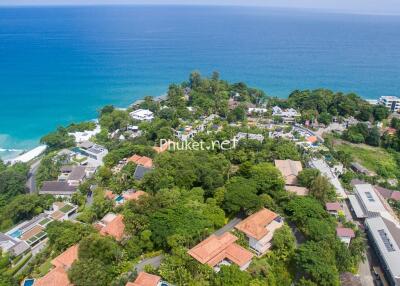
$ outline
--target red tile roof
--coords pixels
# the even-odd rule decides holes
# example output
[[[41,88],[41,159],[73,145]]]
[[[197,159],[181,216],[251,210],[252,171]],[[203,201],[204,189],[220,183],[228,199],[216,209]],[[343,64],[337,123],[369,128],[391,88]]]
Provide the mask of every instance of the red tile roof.
[[[36,286],[73,286],[73,284],[69,281],[67,272],[61,267],[56,267],[48,273],[43,277],[36,280],[35,281],[33,285]]]
[[[124,234],[125,226],[123,220],[123,216],[121,215],[117,215],[112,221],[107,224],[100,230],[100,234],[104,235],[108,235],[113,236],[117,241],[121,240]]]
[[[140,272],[138,276],[134,282],[130,282],[125,285],[127,286],[157,286],[160,281],[161,281],[161,277],[143,272]]]
[[[263,209],[252,215],[247,218],[234,227],[249,236],[258,240],[259,240],[269,233],[266,227],[275,219],[279,216],[277,214],[267,209],[263,208]]]
[[[56,267],[53,269],[43,277],[38,279],[34,282],[34,286],[73,286],[73,284],[69,281],[67,272],[69,268],[70,268],[74,261],[78,259],[78,245],[74,245],[66,250],[66,251],[62,253],[50,262]]]
[[[306,140],[311,143],[314,143],[318,141],[318,138],[315,136],[311,136],[306,139]]]
[[[159,147],[157,146],[153,147],[153,151],[154,150],[158,153],[162,153],[166,151],[166,149],[167,151],[169,147],[172,142],[173,141],[168,140],[168,141],[164,143],[164,144]]]
[[[229,259],[234,263],[240,266],[240,267],[246,264],[252,259],[253,255],[252,253],[240,246],[234,243],[238,238],[231,233],[227,232],[220,236],[212,235],[188,251],[189,256],[190,255],[198,261],[203,264],[207,264],[212,267],[213,267],[225,259]]]
[[[337,211],[341,210],[341,206],[340,203],[336,202],[331,202],[333,203],[326,203],[326,210],[329,211]]]
[[[106,190],[104,196],[106,198],[110,200],[113,200],[114,199],[116,195],[110,190]]]
[[[392,199],[398,201],[400,200],[400,192],[398,191],[393,191],[390,197]]]
[[[354,238],[355,236],[355,235],[354,231],[350,228],[346,228],[338,227],[337,229],[336,227],[336,232],[338,237],[345,237]]]
[[[147,193],[143,191],[139,191],[141,190],[138,191],[125,193],[123,194],[123,198],[128,201],[133,200],[138,200],[141,196],[146,195],[147,195]]]
[[[152,168],[153,164],[153,162],[151,158],[145,156],[141,156],[134,154],[136,155],[134,155],[128,159],[128,162],[132,162],[138,165],[140,165],[148,168]]]

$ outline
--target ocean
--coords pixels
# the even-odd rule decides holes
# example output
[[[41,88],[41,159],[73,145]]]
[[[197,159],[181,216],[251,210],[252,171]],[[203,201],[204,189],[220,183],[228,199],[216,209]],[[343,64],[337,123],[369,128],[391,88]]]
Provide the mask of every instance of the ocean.
[[[262,8],[223,7],[167,6],[100,6],[96,7],[36,7],[0,8],[0,157],[9,157],[16,154],[7,149],[28,149],[37,145],[40,137],[58,126],[73,122],[95,118],[100,107],[106,104],[112,104],[123,107],[146,95],[158,96],[166,92],[169,83],[184,81],[192,70],[198,70],[206,76],[215,70],[220,72],[222,78],[232,81],[244,81],[253,86],[261,88],[270,96],[286,97],[294,89],[310,89],[322,87],[345,92],[355,92],[366,98],[376,98],[382,95],[400,95],[400,17],[322,13],[314,11]]]

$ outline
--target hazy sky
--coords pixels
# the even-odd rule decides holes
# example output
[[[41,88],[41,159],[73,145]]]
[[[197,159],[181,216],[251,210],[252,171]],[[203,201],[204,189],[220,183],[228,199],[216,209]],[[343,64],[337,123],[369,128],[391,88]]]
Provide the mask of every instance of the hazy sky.
[[[256,5],[276,7],[304,8],[311,9],[318,9],[356,13],[389,14],[400,14],[400,0],[146,0],[64,0],[0,0],[0,5],[76,5],[81,4],[85,5],[104,4],[184,4],[188,5],[192,4],[215,5]]]

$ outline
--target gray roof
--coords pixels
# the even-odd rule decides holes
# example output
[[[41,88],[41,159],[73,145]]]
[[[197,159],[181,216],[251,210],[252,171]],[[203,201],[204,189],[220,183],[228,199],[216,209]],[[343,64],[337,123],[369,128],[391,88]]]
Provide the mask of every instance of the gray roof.
[[[69,165],[65,165],[61,167],[60,171],[63,173],[69,173],[73,170],[73,166]]]
[[[60,195],[72,195],[75,191],[76,193],[76,187],[70,186],[67,182],[49,181],[45,181],[40,191],[39,190],[39,194],[43,194]]]
[[[95,144],[89,141],[85,141],[81,143],[80,142],[79,147],[86,149],[92,148],[91,147]]]
[[[385,263],[388,269],[388,274],[395,280],[400,279],[400,226],[384,218],[380,217],[374,217],[372,218],[368,218],[365,222],[370,235],[373,239],[376,246],[379,251],[379,255]]]
[[[22,241],[21,241],[15,245],[11,249],[10,247],[10,252],[11,252],[16,256],[20,255],[21,254],[30,249],[30,247],[26,242]]]
[[[134,173],[134,178],[137,180],[141,180],[144,176],[144,175],[152,170],[151,168],[147,168],[143,166],[139,165],[137,165],[137,166]]]
[[[68,180],[83,180],[86,174],[85,169],[86,171],[86,167],[84,166],[77,166],[73,168],[69,176],[68,175]]]

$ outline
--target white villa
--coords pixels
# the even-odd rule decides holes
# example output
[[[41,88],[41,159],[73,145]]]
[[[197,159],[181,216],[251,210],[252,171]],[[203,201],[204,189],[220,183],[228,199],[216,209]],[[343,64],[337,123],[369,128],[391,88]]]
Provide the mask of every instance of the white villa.
[[[150,121],[154,119],[154,115],[152,111],[145,109],[137,109],[139,110],[132,111],[130,114],[130,115],[134,120],[145,121]]]

